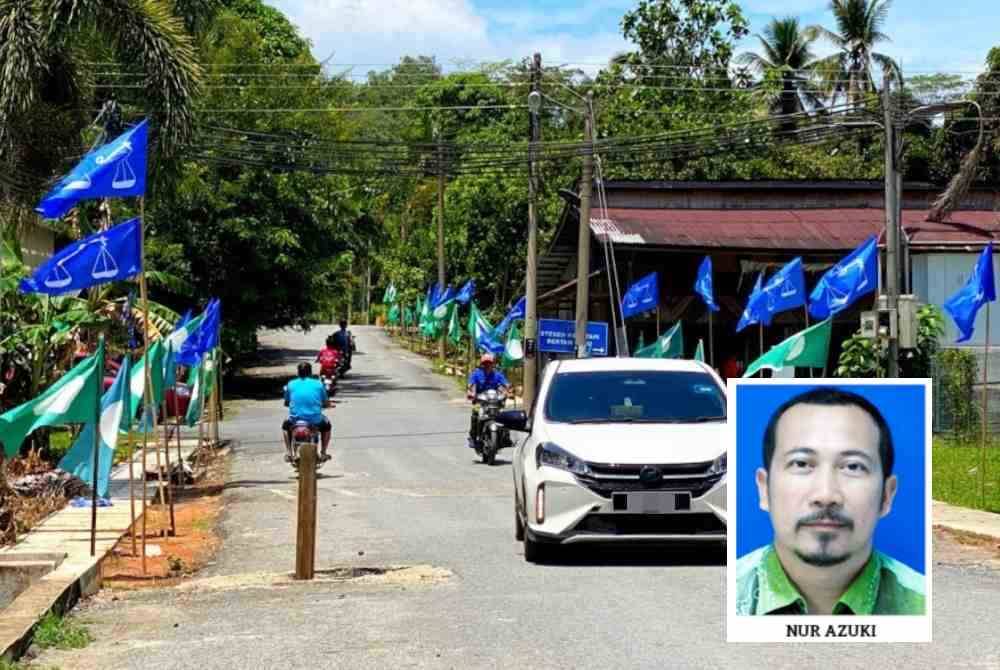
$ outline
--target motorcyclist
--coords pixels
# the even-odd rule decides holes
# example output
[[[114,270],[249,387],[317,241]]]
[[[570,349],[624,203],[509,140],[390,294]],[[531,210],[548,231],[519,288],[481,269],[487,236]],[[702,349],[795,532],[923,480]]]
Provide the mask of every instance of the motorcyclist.
[[[475,444],[479,430],[478,412],[476,406],[476,398],[479,394],[489,390],[503,390],[508,396],[512,394],[512,387],[502,371],[495,369],[495,357],[489,353],[484,353],[481,358],[479,366],[470,373],[468,380],[467,397],[472,403],[472,408],[468,444],[469,448],[475,448]]]
[[[351,335],[347,328],[348,322],[342,319],[339,323],[339,330],[334,332],[332,336],[334,340],[334,346],[342,352],[346,359],[345,364],[345,370],[351,368],[352,354]]]
[[[284,404],[290,408],[289,416],[282,425],[286,449],[286,460],[291,462],[291,433],[297,421],[306,421],[312,427],[321,431],[321,452],[319,458],[321,462],[329,460],[328,450],[332,428],[331,423],[323,414],[323,409],[329,406],[329,400],[324,385],[312,375],[312,367],[310,363],[304,362],[298,365],[297,371],[298,377],[287,384],[284,390]]]
[[[335,338],[331,335],[326,338],[325,347],[319,351],[316,358],[316,362],[320,364],[320,377],[334,377],[342,354],[342,353],[336,346]]]

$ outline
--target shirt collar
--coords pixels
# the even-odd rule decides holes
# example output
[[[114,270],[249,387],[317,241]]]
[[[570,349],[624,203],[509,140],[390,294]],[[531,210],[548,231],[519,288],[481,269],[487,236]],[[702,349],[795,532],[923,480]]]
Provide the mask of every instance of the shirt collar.
[[[767,548],[762,558],[758,572],[759,595],[757,609],[758,614],[770,614],[791,606],[803,614],[807,609],[805,599],[788,578],[772,545]],[[852,613],[856,615],[871,615],[874,610],[880,585],[881,561],[878,552],[873,551],[865,566],[834,605],[834,614]]]

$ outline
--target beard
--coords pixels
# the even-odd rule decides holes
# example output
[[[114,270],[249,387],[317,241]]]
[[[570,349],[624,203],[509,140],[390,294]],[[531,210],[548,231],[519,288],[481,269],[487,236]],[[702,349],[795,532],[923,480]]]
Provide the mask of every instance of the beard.
[[[818,552],[807,553],[797,549],[793,550],[795,554],[800,560],[809,565],[816,567],[832,567],[843,563],[849,559],[851,555],[850,553],[834,554],[828,551],[824,545]]]

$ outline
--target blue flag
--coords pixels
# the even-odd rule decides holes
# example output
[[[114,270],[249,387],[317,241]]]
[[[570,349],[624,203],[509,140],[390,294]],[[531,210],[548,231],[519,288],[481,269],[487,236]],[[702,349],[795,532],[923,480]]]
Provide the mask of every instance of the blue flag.
[[[762,290],[765,294],[764,307],[762,314],[764,325],[770,325],[774,315],[787,310],[804,305],[806,301],[805,283],[801,257],[797,257],[784,266],[767,281]]]
[[[983,303],[996,301],[995,283],[992,259],[993,246],[991,241],[984,249],[977,261],[971,276],[964,286],[944,303],[944,308],[951,316],[960,332],[960,336],[955,342],[960,343],[969,340],[973,335],[976,316]]]
[[[751,293],[736,329],[736,332],[740,332],[749,325],[763,322],[765,305],[764,303],[766,296],[763,292],[762,288],[764,272],[761,271]]]
[[[140,196],[145,194],[148,132],[147,121],[143,121],[117,138],[93,150],[42,199],[36,209],[43,217],[50,219],[60,218],[81,200],[108,197]]]
[[[695,285],[695,291],[712,311],[716,312],[720,310],[714,299],[712,269],[712,264],[710,256],[705,256],[699,268]]]
[[[56,295],[77,291],[100,284],[127,279],[141,271],[140,220],[136,218],[120,224],[106,231],[96,233],[68,245],[39,266],[31,276],[21,280],[19,287],[22,293],[41,293]]]
[[[432,304],[432,309],[435,309],[439,306],[454,298],[455,294],[453,287],[449,284],[444,290],[437,295],[435,300]]]
[[[492,333],[494,337],[499,337],[504,334],[509,327],[515,320],[524,319],[526,307],[525,297],[523,295],[498,325]]]
[[[659,302],[658,283],[658,273],[654,272],[641,278],[629,287],[622,299],[621,308],[623,318],[628,318],[634,315],[651,310],[656,308]]]
[[[873,235],[865,242],[823,275],[810,295],[809,313],[817,319],[824,319],[845,309],[861,296],[876,290],[878,261],[876,236]]]
[[[486,333],[484,332],[477,341],[476,345],[478,350],[498,355],[502,354],[506,350],[505,343],[499,340],[499,336],[495,333]]]
[[[435,281],[428,289],[427,297],[426,302],[432,310],[436,306],[438,297],[441,289]]]
[[[221,320],[221,301],[212,298],[204,313],[204,318],[198,328],[185,340],[175,358],[177,364],[192,367],[198,365],[204,355],[216,347],[219,342],[219,328]]]
[[[128,427],[128,414],[125,410],[129,394],[128,383],[131,367],[129,358],[126,354],[112,385],[102,398],[101,403],[99,437],[100,443],[98,469],[98,495],[104,497],[108,496],[109,477],[119,431]],[[58,467],[64,471],[75,475],[90,485],[93,481],[94,434],[95,424],[91,422],[86,424],[71,448],[60,461]]]
[[[470,278],[463,286],[459,292],[455,297],[456,301],[463,305],[468,304],[470,300],[474,297],[475,291],[475,280]]]

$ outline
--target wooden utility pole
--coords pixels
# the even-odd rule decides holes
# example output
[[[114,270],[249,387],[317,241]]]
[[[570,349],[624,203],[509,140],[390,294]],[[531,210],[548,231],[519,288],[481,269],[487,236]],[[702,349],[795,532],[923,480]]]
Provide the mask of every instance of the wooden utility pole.
[[[538,364],[537,343],[538,334],[537,307],[537,222],[535,156],[536,144],[540,138],[539,113],[533,109],[529,116],[529,135],[531,144],[529,146],[528,213],[528,235],[526,281],[526,299],[524,336],[526,345],[524,354],[523,373],[523,394],[524,407],[530,410],[533,406],[535,396]],[[534,53],[532,65],[532,92],[540,96],[541,62],[541,54]]]
[[[441,292],[445,290],[444,232],[445,200],[445,176],[444,149],[442,133],[439,129],[438,136],[438,215],[437,238],[438,272],[438,281]],[[438,357],[444,361],[446,355],[445,338],[441,337],[438,342]]]
[[[297,532],[295,578],[299,580],[313,580],[315,571],[316,517],[317,504],[316,471],[316,445],[310,442],[300,447]]]
[[[578,357],[586,357],[586,333],[589,314],[589,286],[590,242],[591,238],[590,223],[591,202],[594,164],[592,93],[588,91],[585,127],[585,142],[580,197],[577,258],[578,264],[575,321],[575,343]]]
[[[899,287],[899,211],[897,206],[900,195],[898,189],[900,183],[897,177],[896,144],[891,93],[891,74],[886,70],[883,79],[883,95],[885,143],[885,201],[884,205],[886,225],[886,264],[885,289],[888,300],[890,327],[888,346],[888,377],[894,378],[899,376],[898,362],[899,358],[897,319]]]

